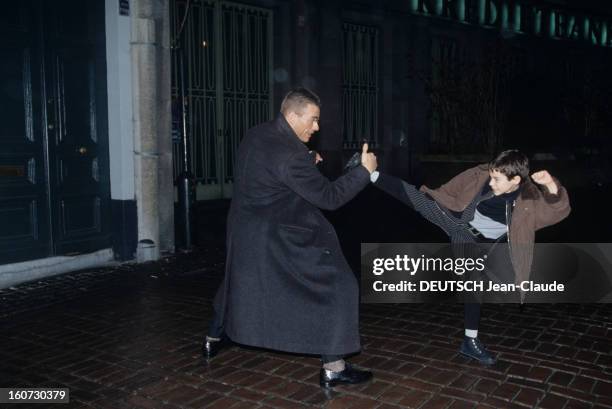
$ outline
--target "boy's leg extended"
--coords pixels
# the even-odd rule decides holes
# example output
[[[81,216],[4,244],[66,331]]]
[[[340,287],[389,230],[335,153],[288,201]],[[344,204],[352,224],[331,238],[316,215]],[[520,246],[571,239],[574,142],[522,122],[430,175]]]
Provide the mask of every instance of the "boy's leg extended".
[[[452,236],[460,227],[460,221],[456,218],[449,214],[438,204],[424,193],[418,190],[415,186],[405,182],[398,178],[381,173],[374,184],[377,187],[407,205],[411,207],[427,220],[431,222],[442,229],[447,235]]]

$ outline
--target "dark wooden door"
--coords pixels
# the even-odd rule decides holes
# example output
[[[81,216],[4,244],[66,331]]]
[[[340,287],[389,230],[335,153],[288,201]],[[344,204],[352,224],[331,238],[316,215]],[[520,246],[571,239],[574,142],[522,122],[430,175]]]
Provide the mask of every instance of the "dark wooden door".
[[[47,189],[45,145],[43,80],[41,76],[42,58],[39,15],[28,1],[3,3],[0,15],[0,262],[5,262],[47,256],[51,250],[49,199]]]
[[[63,0],[44,3],[44,35],[46,47],[45,60],[49,147],[52,229],[55,254],[66,254],[92,251],[111,245],[108,221],[110,208],[107,132],[106,77],[104,39],[104,1],[91,1]]]
[[[104,26],[104,2],[100,0],[83,2],[74,0],[48,1],[7,2],[0,17],[0,87],[0,221],[0,263],[48,256],[87,252],[110,246],[110,192],[109,185]]]

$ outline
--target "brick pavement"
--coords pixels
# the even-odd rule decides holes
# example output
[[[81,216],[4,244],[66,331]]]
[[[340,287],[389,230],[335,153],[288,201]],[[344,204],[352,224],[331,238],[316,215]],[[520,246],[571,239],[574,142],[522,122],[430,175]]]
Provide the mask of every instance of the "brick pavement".
[[[211,311],[211,300],[222,273],[222,249],[212,248],[144,265],[131,265],[72,273],[0,291],[0,387],[68,387],[71,391],[71,404],[52,407],[137,408],[294,408],[316,407],[337,408],[542,408],[559,409],[582,408],[612,408],[612,308],[607,305],[527,305],[522,312],[516,305],[485,306],[481,331],[483,340],[501,358],[495,366],[487,369],[458,355],[457,350],[462,334],[462,308],[458,305],[362,305],[361,316],[363,352],[350,360],[375,372],[375,381],[357,387],[339,387],[327,395],[318,386],[318,358],[234,346],[206,365],[200,357],[201,343]],[[20,404],[17,408],[48,406]]]

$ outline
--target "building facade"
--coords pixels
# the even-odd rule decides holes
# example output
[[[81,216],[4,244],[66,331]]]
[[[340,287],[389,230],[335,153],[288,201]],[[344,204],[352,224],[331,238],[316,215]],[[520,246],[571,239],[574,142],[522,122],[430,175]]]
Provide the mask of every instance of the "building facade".
[[[422,160],[446,160],[460,157],[485,158],[506,146],[519,146],[529,151],[568,151],[602,138],[611,125],[605,118],[606,90],[610,90],[609,70],[612,42],[611,7],[600,1],[438,0],[373,1],[255,0],[241,2],[172,0],[170,21],[175,34],[183,21],[188,110],[189,158],[191,173],[196,181],[198,200],[231,197],[232,162],[240,137],[249,126],[274,116],[284,94],[294,85],[306,85],[321,95],[323,103],[321,127],[311,146],[324,154],[323,171],[333,177],[340,173],[343,161],[366,139],[376,150],[385,169],[408,176]],[[179,96],[179,79],[176,70],[173,79],[173,95]],[[175,142],[174,158],[183,158],[181,145]],[[180,173],[180,160],[175,160],[175,175]]]
[[[70,270],[132,259],[143,261],[158,259],[161,252],[174,250],[174,191],[171,171],[172,161],[170,81],[169,3],[161,1],[53,1],[29,0],[4,4],[0,25],[1,36],[0,91],[2,98],[2,125],[0,134],[0,285],[5,286]]]
[[[294,86],[308,86],[322,97],[321,130],[310,144],[323,155],[322,171],[332,178],[340,174],[344,161],[366,140],[376,150],[382,169],[408,177],[425,161],[485,158],[504,147],[519,147],[532,153],[546,151],[559,157],[585,151],[609,154],[604,138],[612,127],[607,111],[612,89],[609,74],[612,58],[612,9],[605,1],[519,0],[242,0],[102,0],[83,2],[72,0],[7,2],[0,18],[0,91],[3,101],[0,152],[0,281],[5,286],[69,269],[121,260],[152,260],[175,249],[175,181],[187,169],[199,201],[231,198],[233,177],[232,168],[237,147],[247,127],[274,117],[285,93]]]

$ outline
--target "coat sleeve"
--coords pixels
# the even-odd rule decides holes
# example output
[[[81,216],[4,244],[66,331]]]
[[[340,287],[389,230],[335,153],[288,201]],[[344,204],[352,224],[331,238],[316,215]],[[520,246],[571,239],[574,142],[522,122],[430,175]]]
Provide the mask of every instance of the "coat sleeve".
[[[539,189],[541,194],[535,203],[535,230],[558,223],[569,215],[571,210],[568,193],[566,189],[560,183],[558,179],[554,178],[555,183],[557,184],[558,190],[557,194],[552,194],[544,187]]]
[[[334,210],[342,206],[350,200],[369,183],[370,177],[369,172],[362,166],[357,166],[349,172],[332,182],[322,175],[316,167],[312,158],[307,151],[303,151],[291,156],[281,164],[281,177],[283,181],[288,187],[310,203],[320,208],[328,210]]]
[[[470,183],[474,183],[478,178],[479,170],[478,166],[466,170],[460,173],[441,186],[435,190],[445,195],[453,198],[457,198],[462,190]]]

